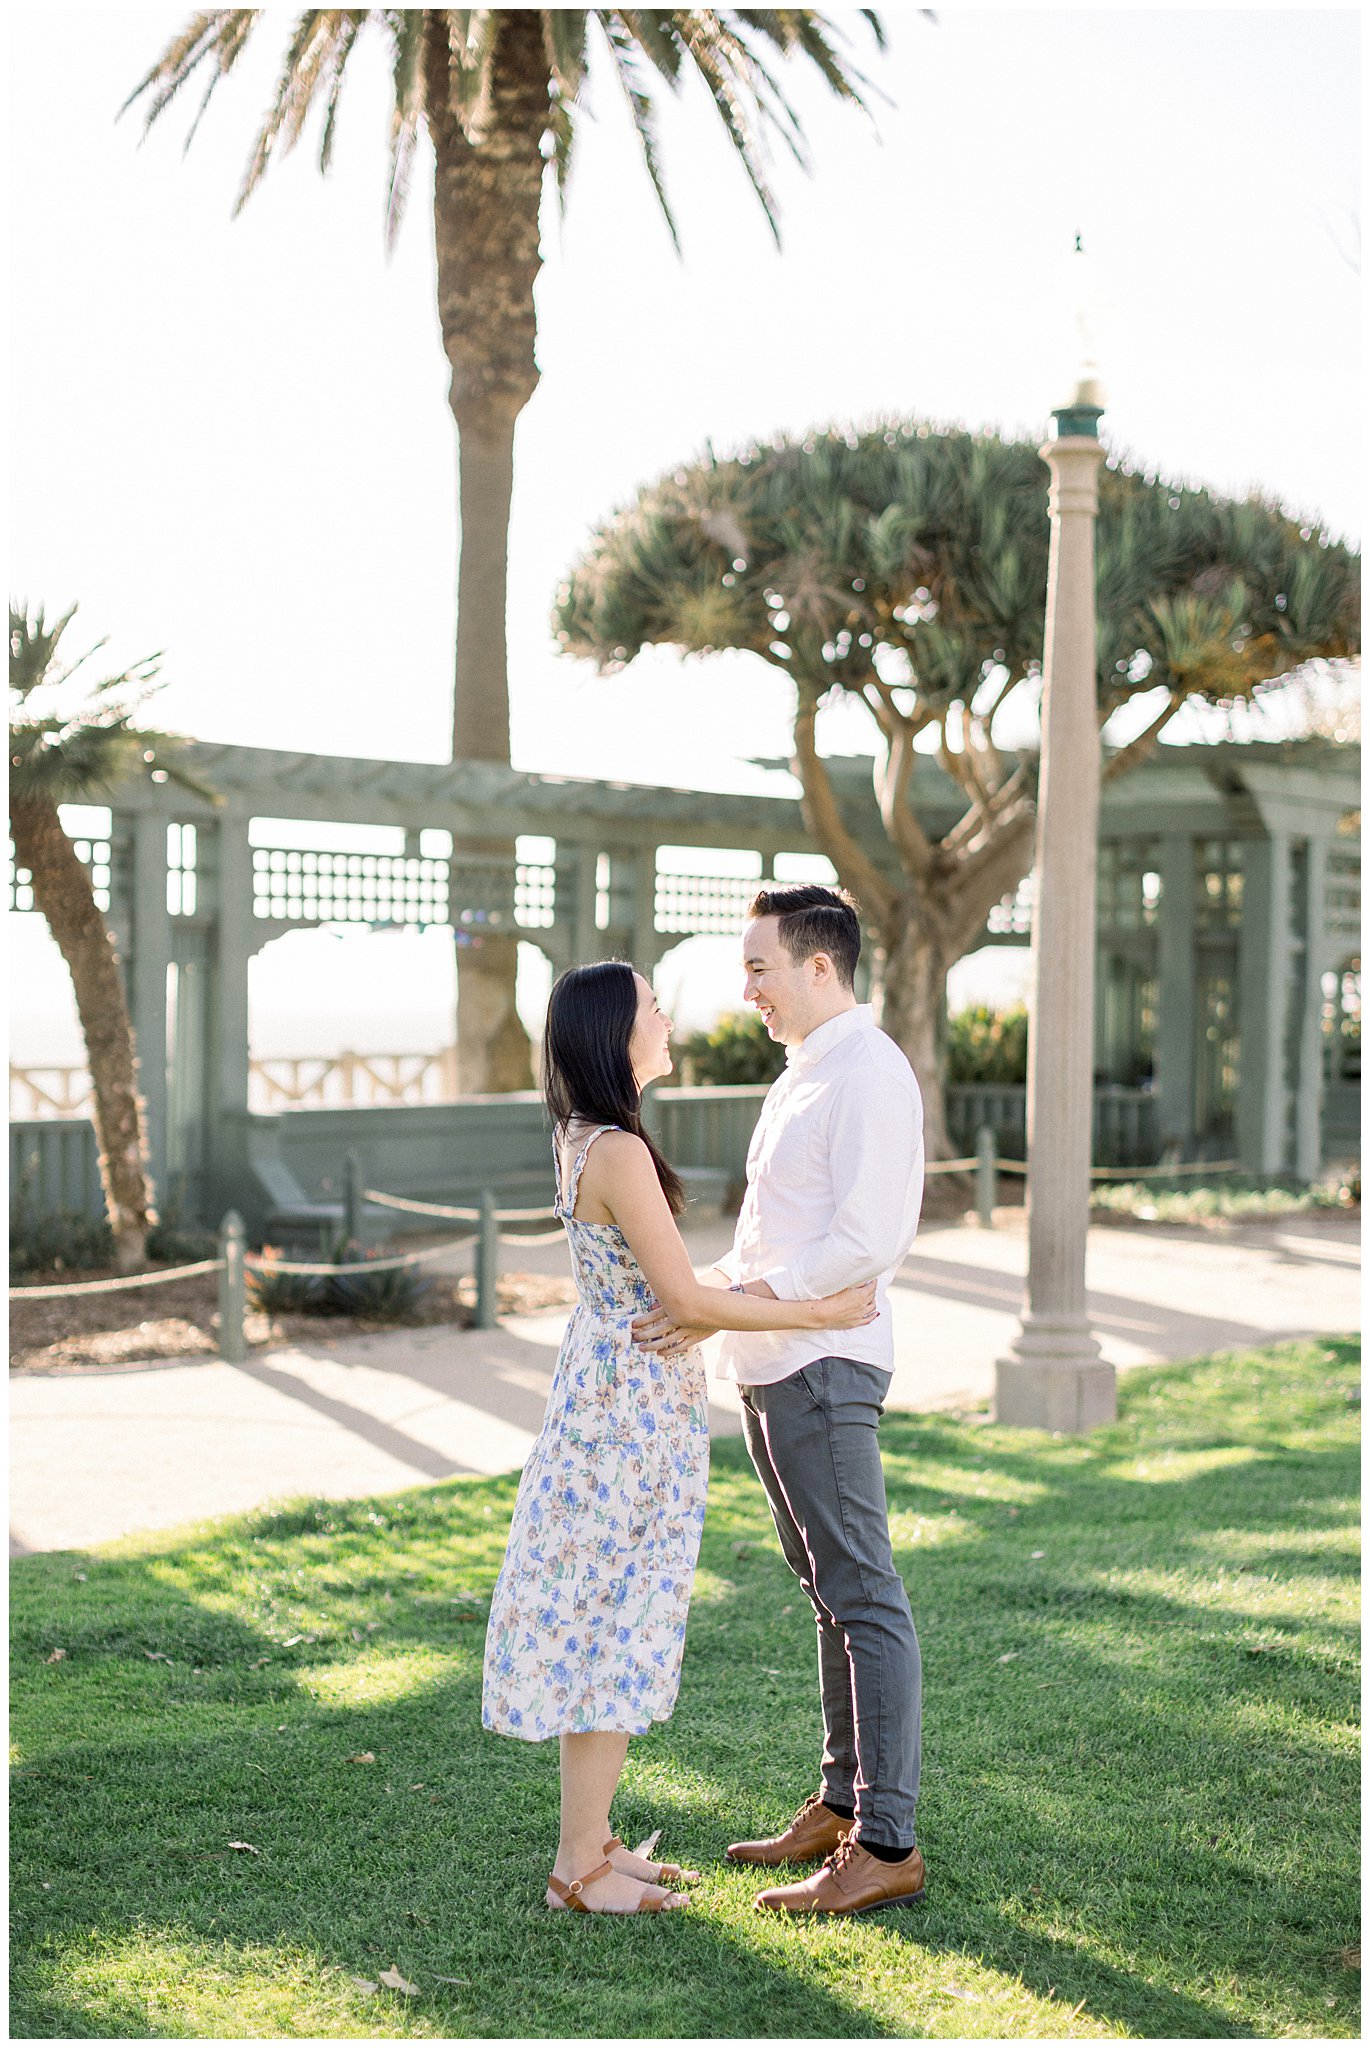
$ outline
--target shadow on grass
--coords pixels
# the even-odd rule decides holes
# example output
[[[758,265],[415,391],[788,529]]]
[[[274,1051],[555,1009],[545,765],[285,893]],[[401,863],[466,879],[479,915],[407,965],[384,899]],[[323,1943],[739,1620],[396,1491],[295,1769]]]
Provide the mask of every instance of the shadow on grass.
[[[1354,1982],[1334,1959],[1349,1940],[1355,1798],[1348,1631],[1324,1616],[1261,1613],[1255,1572],[1184,1599],[1127,1578],[1168,1575],[1232,1531],[1343,1529],[1356,1459],[1332,1444],[1150,1485],[1105,1469],[1135,1445],[1124,1426],[1077,1446],[946,1422],[887,1422],[891,1506],[927,1519],[933,1539],[899,1552],[923,1636],[928,1708],[922,1834],[930,1886],[922,1908],[843,1925],[762,1921],[750,1910],[755,1881],[721,1861],[728,1840],[781,1823],[814,1784],[820,1737],[808,1608],[783,1566],[741,1446],[717,1446],[711,1506],[676,1718],[633,1745],[614,1822],[629,1841],[663,1826],[662,1853],[697,1859],[706,1874],[696,1910],[671,1924],[547,1914],[541,1899],[558,1813],[555,1748],[487,1736],[478,1726],[484,1603],[501,1555],[515,1480],[465,1481],[368,1502],[317,1502],[224,1524],[179,1543],[26,1559],[14,1573],[16,1707],[14,2031],[18,2037],[155,2034],[116,1966],[93,1974],[91,1953],[166,1938],[170,1948],[303,1955],[323,1989],[301,1994],[299,2031],[511,2036],[894,2037],[955,2030],[937,1986],[975,1970],[996,1973],[1006,2033],[1095,2031],[1100,2023],[1156,2038],[1354,2031]],[[1258,1417],[1225,1433],[1207,1416],[1169,1417],[1164,1443],[1188,1450],[1273,1442]],[[420,2000],[367,2005],[346,1984],[394,1965],[422,1986]],[[225,2032],[189,1969],[175,2032]],[[244,1964],[236,2032],[260,2032],[252,1970]]]

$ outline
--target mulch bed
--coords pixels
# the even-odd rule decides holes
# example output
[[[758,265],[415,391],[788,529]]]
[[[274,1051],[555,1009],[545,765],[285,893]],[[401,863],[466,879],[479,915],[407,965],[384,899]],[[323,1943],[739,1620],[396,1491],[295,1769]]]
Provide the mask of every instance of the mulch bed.
[[[186,1362],[217,1357],[217,1275],[211,1274],[141,1290],[25,1302],[21,1294],[10,1301],[10,1366],[15,1372],[95,1372],[170,1361]],[[472,1276],[430,1272],[431,1285],[404,1324],[340,1315],[247,1312],[244,1332],[250,1349],[328,1341],[386,1328],[442,1325],[469,1327],[474,1320],[475,1282]],[[573,1283],[558,1276],[508,1271],[499,1277],[498,1312],[501,1316],[571,1306],[576,1298]],[[17,1285],[51,1285],[114,1277],[112,1268],[76,1273],[61,1271],[27,1273]]]

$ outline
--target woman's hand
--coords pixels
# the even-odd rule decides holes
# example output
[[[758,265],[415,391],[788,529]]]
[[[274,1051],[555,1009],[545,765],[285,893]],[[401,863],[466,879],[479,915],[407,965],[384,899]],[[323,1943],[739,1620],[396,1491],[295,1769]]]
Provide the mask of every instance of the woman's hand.
[[[864,1326],[876,1320],[879,1312],[875,1302],[877,1282],[872,1280],[839,1291],[814,1302],[815,1326],[824,1329],[850,1329]]]
[[[633,1343],[637,1347],[665,1357],[677,1357],[717,1333],[716,1326],[679,1326],[659,1305],[631,1323]]]

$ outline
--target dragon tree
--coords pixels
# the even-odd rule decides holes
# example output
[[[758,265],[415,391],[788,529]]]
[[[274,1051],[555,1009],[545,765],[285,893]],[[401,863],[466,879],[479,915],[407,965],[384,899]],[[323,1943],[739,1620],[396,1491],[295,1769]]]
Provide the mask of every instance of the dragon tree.
[[[876,1014],[911,1059],[926,1092],[929,1156],[949,1156],[937,1050],[949,968],[980,942],[990,911],[1019,886],[1032,864],[1037,773],[1032,693],[1039,687],[1048,553],[1047,472],[1032,444],[902,418],[857,429],[831,429],[689,463],[656,480],[594,534],[557,595],[553,625],[561,649],[613,673],[652,643],[700,656],[740,649],[786,677],[794,692],[792,762],[810,835],[860,902],[874,946]],[[1250,698],[1319,659],[1351,656],[1359,646],[1358,557],[1269,498],[1236,499],[1146,474],[1114,457],[1102,474],[1097,556],[1099,726],[1144,694],[1140,730],[1106,752],[1106,777],[1125,775],[1193,698],[1220,705]],[[873,783],[889,857],[874,860],[845,823],[817,737],[818,710],[844,695],[865,706],[877,736]],[[960,816],[939,836],[918,816],[910,795],[915,758],[932,751],[961,797]]]

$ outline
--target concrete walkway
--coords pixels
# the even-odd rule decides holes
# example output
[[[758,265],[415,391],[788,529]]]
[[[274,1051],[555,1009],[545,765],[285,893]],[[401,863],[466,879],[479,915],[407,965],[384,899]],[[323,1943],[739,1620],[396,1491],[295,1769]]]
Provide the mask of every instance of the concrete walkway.
[[[11,1380],[11,1554],[84,1546],[301,1495],[344,1498],[411,1486],[461,1473],[496,1473],[520,1466],[540,1426],[566,1313],[559,1311],[509,1318],[491,1333],[437,1327],[318,1342],[256,1354],[240,1367],[212,1361],[61,1375],[16,1375]],[[1223,1236],[1171,1229],[1094,1229],[1088,1255],[1089,1307],[1105,1353],[1119,1368],[1360,1327],[1358,1221],[1332,1214],[1245,1227]],[[1027,1254],[1020,1211],[990,1234],[966,1225],[926,1226],[892,1289],[897,1359],[891,1406],[923,1411],[981,1406],[992,1394],[995,1361],[1016,1331]],[[511,1267],[569,1274],[565,1245],[553,1243],[504,1254]],[[741,1431],[737,1390],[711,1378],[711,1425],[719,1435]],[[730,1227],[715,1220],[694,1225],[687,1235],[697,1265],[715,1258],[731,1239]],[[456,1271],[470,1262],[465,1249],[452,1255]]]

